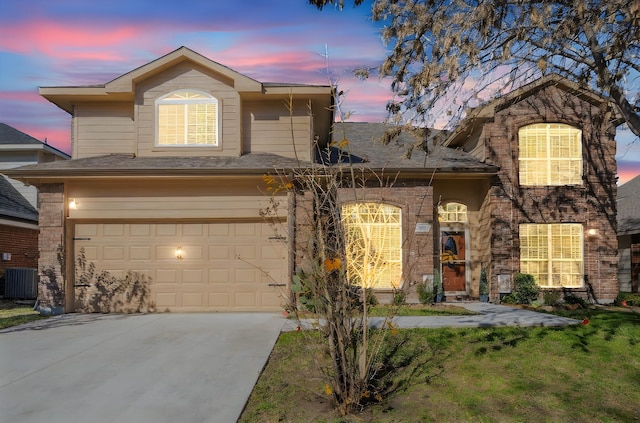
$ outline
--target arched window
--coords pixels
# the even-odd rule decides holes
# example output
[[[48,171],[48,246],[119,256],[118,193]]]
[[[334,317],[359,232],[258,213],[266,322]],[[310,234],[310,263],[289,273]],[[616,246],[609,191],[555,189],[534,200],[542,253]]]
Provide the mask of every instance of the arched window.
[[[392,205],[381,203],[356,203],[342,205],[342,218],[346,244],[347,270],[349,279],[352,284],[375,289],[394,289],[401,286],[402,274],[402,236],[401,209]]]
[[[456,222],[463,223],[467,222],[467,207],[466,205],[454,202],[453,202],[438,206],[439,222]]]
[[[519,175],[520,185],[537,186],[577,185],[582,184],[582,149],[581,130],[564,124],[545,124],[530,125],[520,128],[518,136],[519,140]]]
[[[203,92],[192,90],[182,90],[173,92],[161,98],[156,101],[157,128],[157,138],[156,142],[158,146],[219,146],[218,130],[219,108],[218,100],[210,95]]]

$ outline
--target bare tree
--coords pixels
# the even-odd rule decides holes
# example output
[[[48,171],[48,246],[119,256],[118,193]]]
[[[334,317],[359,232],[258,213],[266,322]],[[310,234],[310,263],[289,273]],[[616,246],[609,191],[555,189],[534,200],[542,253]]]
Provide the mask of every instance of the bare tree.
[[[398,99],[387,105],[390,114],[400,123],[432,124],[434,115],[443,106],[454,117],[458,116],[470,105],[547,73],[556,73],[585,87],[601,92],[619,111],[633,133],[640,137],[640,103],[638,79],[640,75],[640,0],[559,0],[480,0],[471,2],[466,0],[374,0],[371,11],[373,20],[384,24],[382,39],[391,46],[388,56],[377,70],[382,77],[391,76],[392,88]],[[307,0],[320,9],[329,4],[344,8],[344,0]],[[358,75],[367,76],[370,70],[359,70]],[[353,0],[354,5],[360,5],[363,0]],[[457,104],[445,104],[453,99],[457,99]]]

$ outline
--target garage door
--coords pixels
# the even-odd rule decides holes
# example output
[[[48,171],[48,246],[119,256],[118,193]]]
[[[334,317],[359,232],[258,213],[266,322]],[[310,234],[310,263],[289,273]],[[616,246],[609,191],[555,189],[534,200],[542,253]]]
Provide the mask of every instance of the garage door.
[[[275,235],[273,226],[262,222],[242,223],[194,223],[186,224],[106,223],[76,224],[74,242],[76,258],[83,252],[87,264],[94,263],[96,271],[105,271],[120,278],[128,271],[135,271],[150,277],[151,299],[158,311],[281,311],[286,286],[287,274],[287,255],[286,240]],[[181,259],[176,256],[177,249],[181,249]],[[76,286],[79,278],[76,274]]]

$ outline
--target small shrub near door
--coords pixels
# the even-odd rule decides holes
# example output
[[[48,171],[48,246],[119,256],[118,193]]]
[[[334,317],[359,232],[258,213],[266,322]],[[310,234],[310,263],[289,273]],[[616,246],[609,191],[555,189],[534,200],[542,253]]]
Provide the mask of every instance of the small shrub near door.
[[[536,284],[533,275],[520,273],[516,273],[514,280],[514,288],[512,293],[502,299],[502,303],[513,304],[523,304],[527,305],[530,304],[538,299],[539,292],[539,288]]]
[[[435,296],[433,290],[428,287],[426,283],[422,282],[417,285],[417,292],[420,303],[425,305],[433,303]]]
[[[538,299],[539,288],[535,282],[533,275],[520,273],[516,273],[514,280],[514,292],[511,294],[517,304],[530,304]]]

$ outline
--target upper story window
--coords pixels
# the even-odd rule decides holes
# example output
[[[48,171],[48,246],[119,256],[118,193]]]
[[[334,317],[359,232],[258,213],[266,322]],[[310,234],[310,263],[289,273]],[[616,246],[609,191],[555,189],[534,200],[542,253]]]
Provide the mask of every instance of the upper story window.
[[[467,222],[467,206],[463,204],[453,202],[438,206],[438,216],[440,222],[461,222],[459,223]]]
[[[219,104],[217,99],[205,93],[192,90],[183,90],[173,92],[161,98],[156,101],[157,125],[157,146],[219,146],[219,140]]]
[[[519,141],[519,175],[520,185],[536,186],[565,185],[582,185],[582,130],[563,124],[544,124],[529,125],[521,128],[518,135]]]

